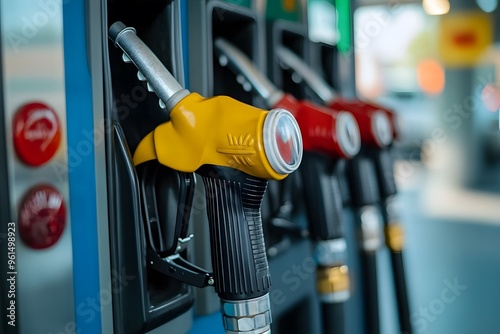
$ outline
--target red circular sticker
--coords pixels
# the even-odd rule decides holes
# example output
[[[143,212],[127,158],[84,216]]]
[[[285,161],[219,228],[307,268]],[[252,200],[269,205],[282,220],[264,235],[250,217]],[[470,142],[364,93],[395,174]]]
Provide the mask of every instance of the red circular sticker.
[[[59,118],[52,108],[42,103],[36,102],[23,105],[16,114],[13,121],[14,141],[14,146],[18,156],[25,163],[32,166],[39,166],[50,160],[54,155],[59,147],[61,139],[61,128]]]
[[[66,210],[64,200],[61,194],[54,187],[47,185],[42,185],[32,188],[22,200],[19,212],[19,234],[22,241],[28,246],[35,249],[42,249],[50,247],[58,241],[64,230],[66,223]]]

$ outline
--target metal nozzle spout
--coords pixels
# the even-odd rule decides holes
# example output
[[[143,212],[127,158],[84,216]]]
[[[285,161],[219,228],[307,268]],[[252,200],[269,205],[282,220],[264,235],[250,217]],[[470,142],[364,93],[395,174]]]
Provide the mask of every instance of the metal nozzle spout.
[[[276,55],[279,61],[288,67],[292,71],[296,73],[318,96],[322,101],[328,104],[336,98],[333,88],[329,86],[323,78],[322,78],[291,50],[283,46],[277,46],[276,51]]]
[[[109,38],[113,41],[114,45],[124,51],[123,61],[128,62],[133,62],[139,71],[138,77],[147,80],[148,84],[148,90],[154,91],[163,103],[160,102],[160,106],[164,107],[170,111],[180,100],[189,95],[189,91],[183,88],[155,55],[136,34],[135,29],[127,26],[118,20],[109,28]]]
[[[256,93],[264,99],[270,108],[274,107],[283,96],[283,93],[265,76],[257,69],[246,55],[236,47],[226,40],[222,38],[217,38],[214,44],[216,54],[219,58],[221,65],[226,66],[237,75],[242,75]]]

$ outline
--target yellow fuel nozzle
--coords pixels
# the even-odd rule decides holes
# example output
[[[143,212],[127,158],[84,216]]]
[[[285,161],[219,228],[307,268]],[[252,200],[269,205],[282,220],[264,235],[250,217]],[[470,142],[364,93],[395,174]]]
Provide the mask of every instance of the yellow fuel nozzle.
[[[140,142],[133,158],[136,165],[146,161],[156,159],[162,164],[174,169],[185,172],[194,172],[204,165],[212,165],[233,168],[259,178],[280,180],[299,167],[302,156],[302,139],[298,125],[293,116],[285,109],[274,109],[268,112],[237,101],[229,97],[223,96],[205,98],[195,93],[191,93],[182,87],[162,64],[154,54],[137,36],[134,28],[126,27],[122,22],[116,22],[110,28],[110,39],[124,51],[123,58],[124,62],[133,62],[139,70],[138,79],[148,81],[148,89],[155,92],[160,100],[160,106],[170,112],[170,121],[160,125]]]
[[[203,165],[215,165],[234,168],[256,177],[280,180],[296,169],[300,163],[302,155],[302,148],[300,132],[297,123],[290,113],[282,109],[274,109],[269,112],[245,104],[225,96],[205,98],[195,93],[191,93],[180,101],[170,112],[171,121],[162,124],[141,141],[133,157],[135,165],[156,158],[160,163],[180,171],[193,172]]]

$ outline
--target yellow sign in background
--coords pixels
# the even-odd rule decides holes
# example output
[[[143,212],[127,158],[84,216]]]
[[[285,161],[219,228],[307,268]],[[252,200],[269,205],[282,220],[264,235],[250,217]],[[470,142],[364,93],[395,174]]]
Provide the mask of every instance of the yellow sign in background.
[[[478,60],[486,49],[493,43],[493,35],[492,20],[490,15],[486,13],[473,11],[475,12],[460,12],[444,15],[440,18],[439,41],[439,54],[444,65],[448,67],[470,67],[477,63]]]

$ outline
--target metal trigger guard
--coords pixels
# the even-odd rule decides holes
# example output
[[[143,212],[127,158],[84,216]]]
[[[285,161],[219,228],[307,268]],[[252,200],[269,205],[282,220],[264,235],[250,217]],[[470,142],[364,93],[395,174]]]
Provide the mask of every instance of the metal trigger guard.
[[[144,227],[147,246],[147,265],[159,273],[196,287],[205,287],[213,285],[213,275],[207,271],[194,265],[180,256],[194,236],[188,234],[188,227],[191,209],[193,201],[196,182],[194,174],[175,171],[162,165],[157,161],[149,161],[136,167],[139,178],[141,194],[141,201],[144,223]]]

